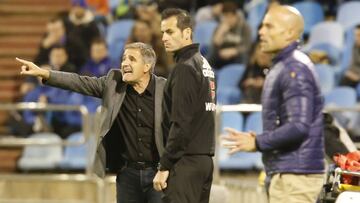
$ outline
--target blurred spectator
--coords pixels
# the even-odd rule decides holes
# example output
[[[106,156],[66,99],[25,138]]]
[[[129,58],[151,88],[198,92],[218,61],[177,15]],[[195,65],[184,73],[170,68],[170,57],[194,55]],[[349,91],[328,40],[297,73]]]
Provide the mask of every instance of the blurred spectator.
[[[225,2],[223,6],[221,21],[220,22],[214,33],[213,39],[213,43],[211,52],[210,57],[210,62],[215,69],[219,69],[225,65],[232,63],[244,63],[246,57],[251,44],[251,29],[245,20],[244,16],[240,14],[237,9],[236,4],[232,2]]]
[[[101,16],[105,17],[109,16],[110,12],[109,4],[108,0],[86,0],[86,2],[89,8],[89,10],[93,12],[95,16]]]
[[[133,2],[135,1],[122,0],[118,0],[118,3],[114,12],[114,15],[115,19],[133,18]]]
[[[67,72],[76,72],[76,67],[68,61],[68,56],[65,47],[60,45],[53,45],[52,49],[50,50],[49,57],[50,59],[48,65],[47,63],[42,64],[41,67],[45,67],[49,69],[60,70]],[[34,89],[38,84],[38,82],[35,78],[31,77],[29,77],[21,84],[20,89],[20,96],[23,96]]]
[[[149,24],[153,34],[160,38],[162,37],[161,29],[160,28],[161,20],[161,16],[158,10],[158,6],[157,3],[151,0],[146,0],[138,3],[135,8],[135,19],[144,21],[148,23]]]
[[[80,130],[80,126],[78,123],[72,123],[64,117],[68,114],[65,112],[45,112],[23,111],[23,119],[20,114],[13,112],[10,126],[13,126],[13,132],[19,135],[26,136],[33,133],[42,132],[48,132],[52,131],[58,134],[63,138],[65,138],[72,133]],[[71,92],[53,87],[43,86],[40,81],[36,81],[36,84],[32,82],[33,87],[22,94],[24,94],[23,102],[35,102],[55,104],[63,104],[74,105],[78,104],[78,99],[75,97],[71,97]],[[63,71],[68,72],[72,72],[75,70],[75,66],[68,62],[68,57],[65,48],[59,45],[55,45],[51,50],[49,55],[50,61],[48,65],[42,65],[41,68]],[[17,125],[23,127],[23,130],[15,129]]]
[[[60,45],[55,45],[50,52],[50,57],[49,55],[50,61],[49,66],[50,64],[51,69],[55,70],[59,70],[67,72],[76,72],[76,67],[68,61],[68,56],[65,47],[64,47]]]
[[[44,37],[41,41],[39,51],[35,58],[35,62],[41,65],[45,64],[49,64],[49,54],[52,48],[57,45],[61,45],[65,47],[69,57],[69,61],[77,67],[81,67],[86,59],[86,49],[79,38],[75,35],[71,34],[66,34],[64,25],[62,19],[58,17],[54,17],[47,25],[47,31]]]
[[[222,2],[218,2],[214,1],[210,3],[212,4],[199,8],[199,9],[196,13],[195,18],[195,22],[197,23],[205,21],[220,21],[221,13],[222,15],[223,4]]]
[[[162,11],[167,8],[179,8],[187,11],[190,12],[194,6],[195,4],[196,6],[196,1],[194,0],[157,0],[158,3],[160,8],[159,10]]]
[[[165,49],[161,40],[161,37],[152,32],[152,30],[148,22],[140,20],[137,20],[134,24],[134,25],[128,40],[127,43],[140,42],[146,43],[151,45],[156,53],[157,59],[154,71],[155,74],[159,76],[167,77],[167,76],[169,72],[169,67],[172,63],[172,61],[170,57],[165,53]]]
[[[86,47],[87,52],[86,53],[88,57],[89,55],[90,45],[93,40],[100,37],[100,32],[93,13],[89,10],[88,6],[85,0],[72,0],[72,6],[68,15],[64,20],[65,25],[67,33],[77,35],[82,41],[82,42]]]
[[[343,77],[340,83],[340,85],[344,85],[354,87],[356,87],[360,80],[360,25],[357,25],[354,32],[355,40],[352,51],[352,59],[350,67],[348,68]]]
[[[99,77],[107,74],[108,72],[112,67],[111,61],[109,57],[108,56],[108,50],[107,45],[105,40],[101,39],[96,39],[92,42],[91,47],[90,54],[90,58],[82,68],[80,71],[81,75],[94,76]]]
[[[258,42],[253,49],[249,62],[247,64],[245,72],[241,80],[240,81],[239,85],[242,91],[242,99],[241,103],[252,103],[261,104],[261,97],[262,89],[265,79],[265,74],[270,67],[272,62],[271,61],[271,55],[267,53],[261,52]]]

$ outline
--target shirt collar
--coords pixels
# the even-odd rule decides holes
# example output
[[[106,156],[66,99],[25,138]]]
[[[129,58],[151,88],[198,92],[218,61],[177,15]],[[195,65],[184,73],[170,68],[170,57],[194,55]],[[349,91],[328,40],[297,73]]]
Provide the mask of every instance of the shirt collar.
[[[144,95],[143,94],[154,95],[155,91],[155,79],[153,74],[151,74],[150,80],[147,87],[146,88],[143,93],[140,94]],[[138,94],[135,90],[131,85],[128,85],[128,93],[135,94],[135,93]]]

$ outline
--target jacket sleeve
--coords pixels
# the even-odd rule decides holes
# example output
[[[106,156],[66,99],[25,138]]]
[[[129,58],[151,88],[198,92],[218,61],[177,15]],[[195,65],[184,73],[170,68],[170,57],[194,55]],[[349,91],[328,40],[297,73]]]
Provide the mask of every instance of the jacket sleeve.
[[[48,85],[77,92],[83,94],[87,95],[101,98],[103,94],[103,92],[105,88],[105,83],[107,76],[101,77],[100,78],[85,76],[81,76],[75,73],[71,73],[58,71],[50,71],[50,76],[48,80],[44,81],[45,84]]]
[[[172,84],[172,106],[170,118],[171,120],[171,124],[167,141],[163,155],[160,160],[161,167],[168,170],[172,168],[175,163],[183,156],[189,143],[190,143],[192,136],[191,132],[189,131],[194,115],[198,108],[198,91],[200,84],[197,78],[194,70],[190,66],[182,65],[181,67],[177,67],[174,76]]]
[[[293,64],[289,67],[287,67],[280,73],[282,74],[280,83],[280,87],[282,96],[282,104],[286,111],[284,119],[278,128],[273,131],[267,131],[257,136],[256,143],[259,151],[263,151],[280,150],[301,144],[302,140],[308,136],[310,126],[313,120],[313,109],[315,94],[314,92],[316,88],[315,85],[314,77],[309,69],[299,64]]]

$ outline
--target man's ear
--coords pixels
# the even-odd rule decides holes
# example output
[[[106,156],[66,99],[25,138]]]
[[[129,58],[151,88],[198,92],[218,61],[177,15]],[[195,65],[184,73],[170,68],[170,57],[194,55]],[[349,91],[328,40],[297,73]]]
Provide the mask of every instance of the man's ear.
[[[183,30],[184,38],[187,40],[191,39],[192,29],[190,28],[186,28]]]
[[[144,73],[152,71],[151,70],[151,64],[145,64]]]

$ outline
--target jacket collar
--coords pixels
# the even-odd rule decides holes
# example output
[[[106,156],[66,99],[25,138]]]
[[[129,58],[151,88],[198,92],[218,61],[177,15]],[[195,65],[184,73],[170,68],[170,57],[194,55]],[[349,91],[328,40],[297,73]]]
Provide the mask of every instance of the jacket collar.
[[[192,56],[197,52],[199,51],[199,44],[195,43],[184,47],[174,52],[174,58],[176,63],[177,63],[182,59],[186,59]]]
[[[284,60],[282,59],[289,57],[287,56],[291,55],[294,50],[298,49],[299,45],[299,43],[300,42],[297,41],[293,42],[286,47],[276,55],[273,59],[273,64],[279,63],[277,62]]]

